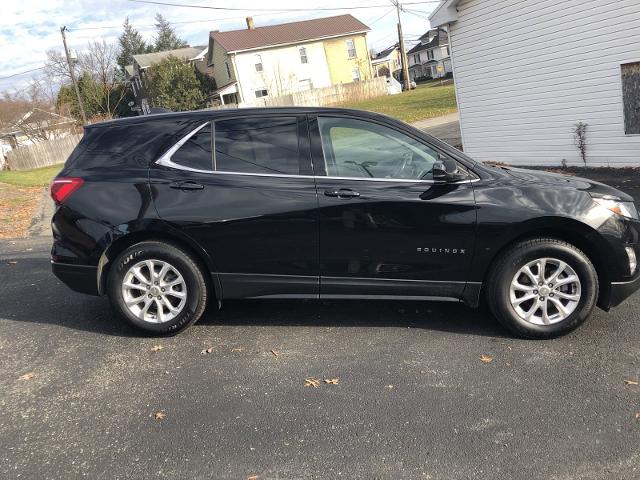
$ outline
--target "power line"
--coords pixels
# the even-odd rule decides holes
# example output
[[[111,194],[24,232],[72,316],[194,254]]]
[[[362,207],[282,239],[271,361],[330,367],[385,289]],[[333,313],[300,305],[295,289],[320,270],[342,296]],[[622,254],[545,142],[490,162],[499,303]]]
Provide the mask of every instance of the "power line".
[[[167,22],[173,25],[177,25],[199,23],[219,22],[229,20],[239,20],[245,18],[241,16],[236,16],[232,17],[228,17],[212,19],[187,21],[171,22]],[[85,27],[78,27],[80,28],[72,27],[68,28],[68,31],[102,30],[118,29],[123,27],[120,25],[115,25],[113,26]],[[136,28],[155,27],[156,23],[150,24],[131,24]],[[263,14],[255,14],[254,17],[270,15],[268,12]],[[272,13],[287,13],[287,10],[273,11]]]
[[[278,11],[278,9],[261,8],[219,7],[203,5],[184,4],[164,2],[149,0],[127,0],[131,2],[168,6],[179,7],[231,11],[242,11],[271,12]],[[287,9],[288,12],[328,11],[352,10],[357,9],[382,8],[389,6],[387,5],[370,5],[366,6],[332,7],[306,8],[299,8]],[[427,0],[429,1],[411,2],[404,3],[403,5],[412,5],[430,3],[440,3],[440,0]]]
[[[387,16],[395,10],[395,8],[392,8],[381,16],[371,22],[367,22],[369,27],[373,25]]]
[[[23,75],[29,73],[39,70],[46,68],[44,67],[46,66],[43,66],[17,73],[8,76],[2,77],[0,77],[0,80],[10,79],[11,78]]]

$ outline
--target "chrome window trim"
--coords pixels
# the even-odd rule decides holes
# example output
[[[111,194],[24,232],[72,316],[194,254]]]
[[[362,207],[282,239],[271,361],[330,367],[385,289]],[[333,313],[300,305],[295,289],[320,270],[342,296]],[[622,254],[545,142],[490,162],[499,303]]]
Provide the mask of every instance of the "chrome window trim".
[[[363,181],[406,183],[444,184],[445,182],[430,180],[397,179],[381,178],[357,177],[338,177],[323,175],[300,175],[240,172],[209,170],[197,169],[181,165],[172,161],[172,156],[192,137],[207,125],[212,124],[212,149],[213,167],[215,164],[215,122],[211,121],[207,121],[190,132],[183,137],[158,159],[155,164],[178,170],[200,173],[219,175],[229,175],[252,176],[264,177],[329,179]],[[480,178],[475,179],[463,180],[456,182],[451,182],[451,184],[460,184],[478,182]]]
[[[214,170],[207,170],[197,169],[177,164],[172,161],[172,156],[192,137],[211,122],[207,121],[190,132],[183,137],[166,152],[155,162],[156,164],[176,169],[204,173],[212,173]]]

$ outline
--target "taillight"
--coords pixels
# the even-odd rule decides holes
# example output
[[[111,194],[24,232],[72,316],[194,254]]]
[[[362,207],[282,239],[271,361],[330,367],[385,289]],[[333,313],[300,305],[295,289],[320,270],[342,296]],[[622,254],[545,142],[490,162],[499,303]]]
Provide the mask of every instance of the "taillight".
[[[53,180],[50,187],[50,193],[53,200],[58,204],[62,203],[74,192],[81,187],[84,182],[83,178],[76,178],[58,177]]]

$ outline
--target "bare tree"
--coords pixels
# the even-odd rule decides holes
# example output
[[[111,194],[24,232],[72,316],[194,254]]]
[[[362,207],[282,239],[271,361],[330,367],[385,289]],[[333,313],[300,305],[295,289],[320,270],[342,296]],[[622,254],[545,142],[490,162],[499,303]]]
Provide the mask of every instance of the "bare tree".
[[[95,82],[95,88],[81,88],[83,100],[95,106],[101,116],[112,118],[121,105],[127,94],[123,79],[117,63],[119,50],[116,44],[111,44],[104,41],[89,42],[86,49],[78,53],[76,62],[74,66],[78,73],[79,82],[83,82],[88,74],[90,81]],[[52,89],[58,91],[61,87],[71,85],[71,78],[66,58],[60,51],[50,49],[47,53],[47,61],[45,67],[45,73],[49,80],[59,88]]]

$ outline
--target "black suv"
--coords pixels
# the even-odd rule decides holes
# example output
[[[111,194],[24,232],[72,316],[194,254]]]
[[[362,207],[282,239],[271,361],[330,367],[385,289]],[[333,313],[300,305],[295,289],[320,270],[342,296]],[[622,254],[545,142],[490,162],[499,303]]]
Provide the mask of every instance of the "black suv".
[[[497,319],[515,334],[531,338],[549,338],[573,330],[589,316],[596,304],[606,310],[617,305],[640,287],[636,256],[640,248],[640,221],[631,197],[608,186],[580,178],[480,164],[450,146],[403,123],[381,115],[344,109],[289,108],[206,111],[148,116],[91,125],[50,188],[57,206],[53,221],[53,273],[74,290],[95,295],[107,294],[120,315],[134,326],[158,334],[178,332],[202,317],[207,304],[242,298],[341,299],[395,299],[461,301],[474,308],[484,299]]]

